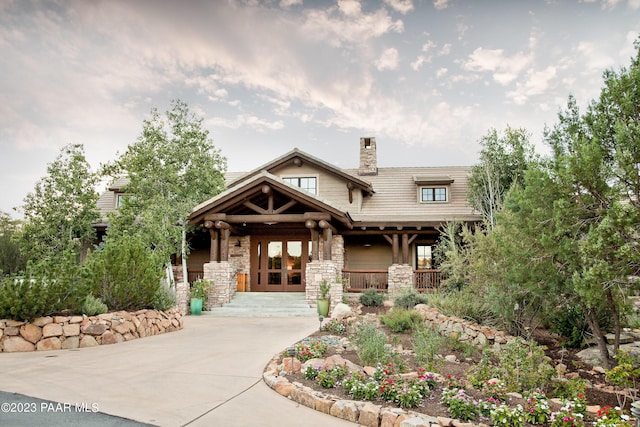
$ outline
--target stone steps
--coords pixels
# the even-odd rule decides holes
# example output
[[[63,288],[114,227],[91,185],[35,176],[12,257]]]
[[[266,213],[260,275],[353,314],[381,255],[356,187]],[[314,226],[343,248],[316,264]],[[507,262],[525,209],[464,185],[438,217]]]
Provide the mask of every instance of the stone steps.
[[[312,317],[317,316],[317,312],[315,308],[311,308],[306,301],[305,293],[301,292],[294,293],[276,292],[237,292],[231,302],[221,307],[215,307],[202,314],[221,317]]]

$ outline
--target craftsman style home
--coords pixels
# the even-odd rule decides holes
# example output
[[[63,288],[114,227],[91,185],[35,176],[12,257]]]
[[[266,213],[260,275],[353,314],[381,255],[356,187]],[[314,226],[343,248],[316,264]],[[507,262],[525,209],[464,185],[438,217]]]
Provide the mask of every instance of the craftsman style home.
[[[193,249],[188,260],[189,277],[201,276],[214,281],[215,286],[210,305],[227,303],[238,289],[256,292],[305,292],[310,303],[314,303],[321,282],[340,284],[340,290],[359,291],[372,287],[390,292],[411,287],[421,290],[437,287],[440,273],[434,268],[432,254],[440,226],[449,221],[476,223],[481,218],[468,204],[466,198],[468,167],[415,167],[377,168],[376,138],[361,138],[359,169],[341,169],[296,149],[273,160],[248,173],[227,176],[227,190],[195,207],[189,218],[191,224],[201,226],[192,241]]]

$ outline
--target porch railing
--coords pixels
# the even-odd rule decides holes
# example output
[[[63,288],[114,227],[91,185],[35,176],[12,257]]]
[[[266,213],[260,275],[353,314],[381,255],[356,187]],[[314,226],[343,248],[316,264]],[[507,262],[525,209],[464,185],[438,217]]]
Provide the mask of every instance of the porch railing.
[[[440,270],[430,269],[426,269],[424,270],[414,270],[414,288],[419,292],[435,292],[440,289],[441,277]]]
[[[204,273],[203,271],[197,270],[191,270],[191,269],[187,271],[188,280],[190,284],[194,282],[198,279],[203,277]]]
[[[388,274],[387,270],[365,270],[343,269],[343,278],[347,281],[348,285],[347,292],[363,292],[370,288],[374,288],[380,292],[388,292]],[[440,270],[430,269],[424,269],[420,270],[414,270],[414,289],[418,292],[435,292],[440,289],[441,279],[441,275]]]
[[[388,288],[388,274],[387,270],[362,270],[344,269],[342,271],[343,275],[343,279],[347,281],[348,285],[347,292],[363,292],[370,288],[374,288],[380,292],[386,292]]]

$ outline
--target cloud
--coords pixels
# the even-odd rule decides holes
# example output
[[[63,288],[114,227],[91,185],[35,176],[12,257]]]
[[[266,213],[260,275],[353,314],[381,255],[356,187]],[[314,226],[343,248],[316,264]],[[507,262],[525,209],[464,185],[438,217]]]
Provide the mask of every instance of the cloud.
[[[385,50],[375,62],[375,66],[379,71],[388,70],[393,70],[397,68],[399,61],[399,55],[397,49],[393,48],[389,48]]]
[[[301,5],[303,4],[303,0],[281,0],[280,3],[280,5],[281,7],[286,9],[291,7],[292,6]]]
[[[523,69],[531,63],[531,57],[522,53],[518,53],[510,57],[506,56],[503,49],[486,49],[481,47],[474,50],[465,63],[464,62],[463,68],[470,71],[483,72],[487,71],[493,73],[493,79],[502,85],[506,85],[515,80]]]
[[[395,10],[403,14],[405,14],[414,9],[413,2],[412,0],[384,0],[384,2]]]
[[[435,0],[433,1],[434,7],[438,10],[442,10],[447,8],[448,6],[449,0]]]
[[[516,85],[516,89],[507,93],[507,96],[513,100],[516,105],[523,105],[528,102],[530,97],[543,94],[550,88],[550,83],[557,75],[557,69],[553,66],[549,66],[542,70],[527,72],[524,82],[518,82]]]

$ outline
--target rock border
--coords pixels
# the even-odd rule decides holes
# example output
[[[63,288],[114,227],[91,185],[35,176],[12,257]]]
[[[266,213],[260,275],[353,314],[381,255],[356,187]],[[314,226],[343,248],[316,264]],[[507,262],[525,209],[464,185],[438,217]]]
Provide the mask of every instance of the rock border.
[[[84,348],[117,343],[179,330],[183,328],[183,313],[177,309],[166,311],[144,309],[133,312],[119,311],[89,317],[85,315],[67,316],[49,316],[37,318],[31,322],[10,320],[0,320],[0,353],[41,351]]]
[[[300,404],[329,415],[368,427],[486,427],[486,424],[476,424],[444,417],[434,417],[412,411],[408,411],[397,407],[377,405],[370,402],[354,400],[346,400],[330,394],[315,390],[298,382],[291,383],[286,376],[286,363],[279,363],[282,353],[275,355],[267,365],[263,374],[263,380],[268,386],[282,396]]]

